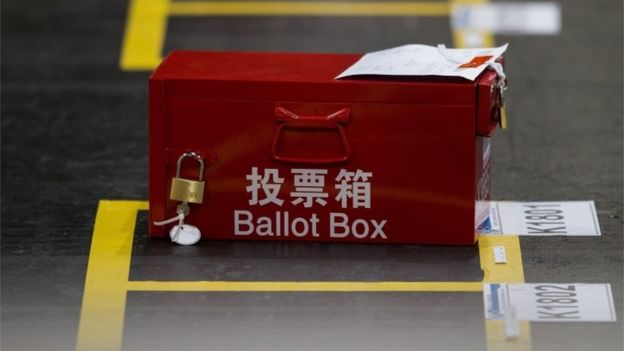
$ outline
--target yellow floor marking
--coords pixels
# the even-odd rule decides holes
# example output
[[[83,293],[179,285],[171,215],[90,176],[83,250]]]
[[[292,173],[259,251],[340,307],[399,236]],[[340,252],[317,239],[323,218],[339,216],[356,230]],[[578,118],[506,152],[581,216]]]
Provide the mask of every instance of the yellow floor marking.
[[[156,67],[160,63],[164,41],[170,4],[169,0],[131,0],[129,6],[120,59],[120,68],[123,70],[150,70]]]
[[[480,254],[481,268],[484,272],[484,282],[509,283],[524,282],[524,273],[518,236],[509,236],[493,235],[491,236],[481,236],[479,239],[479,250]],[[494,254],[493,250],[494,246],[504,246],[507,260],[507,264],[494,264]]]
[[[147,209],[147,203],[139,201],[101,201],[99,205],[94,228],[85,284],[81,314],[76,349],[82,351],[119,350],[121,346],[127,291],[126,286],[129,275],[133,235],[135,226],[137,211]]]
[[[121,349],[127,291],[225,292],[237,291],[256,292],[295,292],[299,291],[336,292],[481,292],[483,287],[483,282],[299,282],[281,282],[261,281],[257,282],[205,281],[128,281],[137,211],[149,208],[147,202],[137,201],[110,201],[102,200],[99,205],[94,230],[88,266],[76,349],[80,351],[116,351]],[[524,277],[518,236],[484,236],[479,241],[480,264],[484,272],[484,282],[522,282]],[[530,332],[528,323],[520,322],[521,336],[514,341],[507,341],[504,336],[504,326],[498,321],[486,321],[486,334],[489,351],[508,350],[530,350]],[[508,263],[503,265],[494,264],[492,246],[505,245]]]
[[[127,71],[138,70],[150,70],[156,67],[162,59],[162,51],[165,39],[167,23],[170,16],[450,16],[452,4],[481,3],[488,0],[415,1],[392,1],[382,2],[360,1],[198,1],[144,0],[130,0],[120,59],[120,68]],[[453,30],[454,47],[464,47],[474,42],[483,43],[479,46],[492,46],[494,42],[493,37],[490,33],[470,33],[465,31]]]
[[[524,283],[524,272],[519,241],[519,237],[507,236],[481,236],[479,241],[481,262],[481,267],[484,272],[484,282],[505,283]],[[530,322],[524,321],[518,322],[519,335],[513,339],[508,339],[506,334],[504,321],[494,320],[485,320],[485,327],[487,351],[530,351],[532,347]],[[458,48],[467,47],[493,47],[495,43],[494,35],[490,32],[459,30],[453,28],[453,36],[454,46]],[[493,246],[505,245],[507,264],[494,264]],[[453,11],[453,6],[471,3],[486,3],[490,0],[452,0],[451,11]]]
[[[290,291],[347,292],[401,291],[412,292],[482,292],[483,282],[342,282],[320,281],[310,282],[248,281],[242,282],[218,281],[130,281],[127,286],[130,291],[261,291],[284,292]],[[487,236],[479,239],[479,247],[481,267],[484,272],[484,282],[522,282],[524,279],[518,238],[511,236]],[[505,245],[509,264],[503,265],[494,265],[492,246]]]
[[[368,1],[297,1],[173,1],[171,5],[170,16],[201,16],[232,15],[243,16],[247,15],[276,16],[416,16],[449,16],[449,2],[405,1],[372,2]]]
[[[458,48],[469,47],[494,47],[494,38],[491,32],[472,31],[462,30],[453,29],[453,41],[454,47]]]
[[[453,35],[453,44],[455,48],[474,47],[491,47],[495,45],[494,35],[490,32],[479,31],[459,30],[452,27]],[[452,15],[454,6],[458,5],[475,4],[486,3],[490,0],[451,0],[450,9],[450,14]]]
[[[221,281],[191,281],[187,282],[153,281],[133,281],[128,283],[128,289],[132,291],[185,291],[190,292],[239,291],[266,292],[477,292],[482,291],[483,284],[479,282],[345,282],[341,281],[337,282],[325,281],[306,282],[296,281],[289,282],[271,281],[251,281],[243,282]]]
[[[515,236],[481,236],[479,240],[479,246],[481,263],[481,267],[484,272],[484,282],[505,283],[524,283],[524,272],[519,241],[519,237]],[[507,339],[504,321],[500,320],[485,320],[485,326],[487,346],[487,351],[527,351],[531,350],[531,339],[530,322],[524,321],[519,321],[519,336],[513,339]],[[493,250],[494,246],[501,246],[505,247],[507,262],[506,264],[495,264]]]

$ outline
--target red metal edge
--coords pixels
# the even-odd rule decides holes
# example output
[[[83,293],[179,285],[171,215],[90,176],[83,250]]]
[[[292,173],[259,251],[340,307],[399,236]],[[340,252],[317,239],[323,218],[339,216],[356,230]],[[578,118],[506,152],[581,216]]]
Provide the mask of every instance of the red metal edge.
[[[487,69],[479,78],[476,85],[477,89],[476,95],[477,99],[476,104],[476,113],[475,117],[477,134],[483,136],[492,136],[496,128],[498,121],[498,110],[496,106],[494,86],[495,86],[497,80],[497,76],[495,72]]]
[[[164,154],[165,150],[166,131],[165,124],[166,103],[165,94],[165,80],[157,78],[157,71],[149,78],[148,96],[149,101],[148,122],[149,126],[148,139],[149,148],[148,152],[149,192],[149,234],[152,236],[165,236],[165,228],[153,224],[154,221],[160,221],[165,219],[166,204],[165,165],[166,158]]]

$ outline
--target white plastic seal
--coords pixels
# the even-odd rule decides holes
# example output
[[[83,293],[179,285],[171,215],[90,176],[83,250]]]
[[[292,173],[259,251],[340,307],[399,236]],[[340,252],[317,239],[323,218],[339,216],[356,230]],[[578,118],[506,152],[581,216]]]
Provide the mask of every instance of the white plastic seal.
[[[184,221],[190,210],[186,203],[180,203],[177,208],[176,211],[178,215],[172,218],[159,222],[157,221],[153,223],[159,226],[173,223],[177,221],[179,223],[171,228],[169,234],[172,242],[182,245],[188,246],[189,245],[193,245],[201,239],[201,233],[198,227],[189,224],[185,224]]]
[[[187,224],[173,226],[170,231],[170,235],[171,241],[177,244],[187,246],[196,244],[201,238],[201,233],[199,229],[195,226]]]

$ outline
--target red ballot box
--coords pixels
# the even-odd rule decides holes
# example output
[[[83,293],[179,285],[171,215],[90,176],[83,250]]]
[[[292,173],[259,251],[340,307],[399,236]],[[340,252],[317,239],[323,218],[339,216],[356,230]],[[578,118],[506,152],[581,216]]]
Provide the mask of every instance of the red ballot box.
[[[155,226],[152,222],[174,217],[179,200],[171,200],[171,188],[180,156],[193,151],[203,162],[203,201],[189,204],[190,212],[185,221],[198,227],[205,239],[263,240],[470,245],[476,243],[476,227],[488,216],[490,138],[500,118],[496,73],[486,70],[474,82],[461,78],[421,77],[363,77],[335,80],[336,76],[356,61],[361,55],[176,51],[167,56],[149,79],[149,176],[150,236],[166,236],[170,226]],[[180,162],[178,178],[193,181],[200,179],[199,162],[190,156]]]

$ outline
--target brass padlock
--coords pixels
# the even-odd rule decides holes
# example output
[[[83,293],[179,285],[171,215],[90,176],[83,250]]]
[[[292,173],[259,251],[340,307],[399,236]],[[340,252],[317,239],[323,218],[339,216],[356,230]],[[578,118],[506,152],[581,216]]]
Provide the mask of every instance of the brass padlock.
[[[204,167],[204,163],[199,154],[195,152],[186,152],[179,157],[176,168],[176,174],[172,181],[170,195],[170,199],[186,203],[192,203],[199,204],[203,203],[204,187],[205,184],[203,180]],[[199,162],[200,167],[199,168],[198,180],[191,180],[180,178],[180,173],[183,160],[188,157],[192,157]]]

